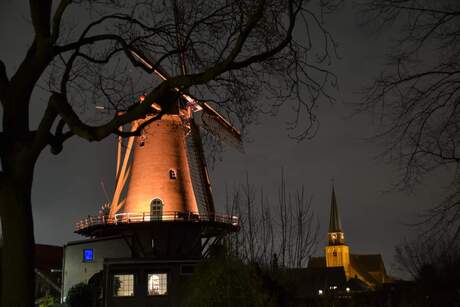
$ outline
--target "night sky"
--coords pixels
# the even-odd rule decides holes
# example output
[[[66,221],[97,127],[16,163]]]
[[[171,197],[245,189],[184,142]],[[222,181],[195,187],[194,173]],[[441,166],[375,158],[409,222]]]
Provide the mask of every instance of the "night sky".
[[[280,180],[280,173],[283,168],[289,189],[293,190],[303,185],[307,193],[313,197],[312,205],[321,224],[321,240],[316,255],[322,255],[326,239],[331,190],[331,179],[334,178],[338,203],[347,242],[352,253],[382,253],[389,272],[395,274],[393,257],[395,246],[415,231],[406,224],[417,221],[417,215],[440,199],[443,193],[442,184],[445,173],[432,176],[411,193],[392,191],[387,191],[397,179],[396,167],[383,161],[377,156],[383,149],[365,140],[375,132],[372,120],[368,115],[351,116],[353,108],[350,103],[360,100],[358,91],[376,76],[384,63],[384,55],[389,49],[393,29],[388,29],[385,33],[375,34],[364,26],[359,26],[359,16],[349,7],[345,7],[325,24],[338,42],[340,59],[335,61],[330,69],[339,76],[339,90],[332,93],[337,100],[335,104],[323,103],[318,111],[321,128],[314,139],[298,142],[289,138],[286,123],[292,114],[284,110],[277,117],[261,116],[258,124],[249,128],[249,137],[252,141],[244,144],[245,154],[227,147],[221,162],[217,162],[211,172],[214,195],[218,210],[223,211],[226,187],[231,188],[235,183],[244,182],[246,170],[252,183],[274,191],[269,197],[277,198],[276,190]],[[61,244],[83,238],[73,233],[74,223],[84,216],[96,214],[98,209],[107,200],[100,183],[103,182],[110,197],[113,190],[115,167],[115,138],[111,137],[99,143],[89,143],[75,137],[64,145],[64,151],[57,156],[51,155],[48,150],[44,151],[36,167],[33,192],[33,200],[36,242],[48,244]],[[0,3],[0,58],[6,63],[9,76],[15,71],[31,40],[32,29],[27,9],[27,2],[7,0]],[[42,113],[46,95],[37,89],[32,107],[32,128],[36,125],[37,119]]]

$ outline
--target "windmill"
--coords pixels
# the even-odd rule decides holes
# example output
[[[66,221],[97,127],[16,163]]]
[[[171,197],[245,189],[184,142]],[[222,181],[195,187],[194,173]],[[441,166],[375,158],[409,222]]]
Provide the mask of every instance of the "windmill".
[[[92,280],[99,285],[101,292],[101,306],[178,306],[181,302],[183,286],[188,281],[196,266],[213,250],[212,246],[229,233],[239,231],[239,218],[216,213],[199,129],[204,128],[224,142],[241,148],[241,137],[239,131],[207,102],[199,100],[182,89],[176,88],[160,101],[152,103],[152,113],[119,129],[135,131],[142,127],[141,135],[117,139],[115,185],[113,196],[99,211],[98,215],[85,218],[77,223],[75,232],[90,238],[69,243],[64,247],[63,292],[65,297],[74,285]],[[130,50],[134,63],[156,78],[166,80],[170,77],[162,68],[155,66],[155,58],[139,46],[133,46]],[[180,53],[181,73],[186,74],[184,55]],[[178,8],[173,0],[176,18]],[[181,42],[178,34],[179,51]]]
[[[168,101],[156,102],[152,106],[155,111],[144,118],[132,122],[129,130],[134,131],[161,112],[162,116],[146,125],[140,135],[127,138],[118,137],[117,150],[116,181],[114,194],[110,206],[105,208],[98,217],[89,217],[77,223],[76,233],[91,236],[116,233],[114,227],[121,224],[190,221],[210,223],[231,230],[237,230],[239,220],[235,217],[216,215],[210,181],[204,155],[200,129],[202,127],[225,143],[241,148],[241,134],[224,116],[219,113],[207,102],[198,99],[176,87]],[[153,76],[166,81],[170,76],[160,67],[155,66],[156,60],[152,55],[138,47],[131,47],[130,51],[137,65]],[[180,54],[182,74],[186,73],[184,55]],[[202,124],[198,125],[195,118],[198,112]],[[180,38],[177,44],[180,48]],[[140,100],[145,99],[141,95]]]

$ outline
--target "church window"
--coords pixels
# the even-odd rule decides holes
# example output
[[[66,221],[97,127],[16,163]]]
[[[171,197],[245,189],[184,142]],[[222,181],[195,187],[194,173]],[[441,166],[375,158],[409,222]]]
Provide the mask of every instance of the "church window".
[[[336,240],[337,238],[337,234],[335,233],[332,234],[332,239]]]
[[[151,296],[163,295],[167,295],[167,274],[165,273],[151,273],[153,274],[148,274],[148,295]]]
[[[113,295],[116,297],[134,296],[134,274],[115,274],[113,278]]]
[[[333,252],[333,256],[337,256],[337,251],[334,250]]]
[[[154,219],[161,219],[162,215],[163,207],[163,203],[161,199],[157,198],[156,198],[152,200],[151,205],[151,218]]]
[[[169,173],[170,179],[175,179],[177,178],[176,171],[172,169],[168,171],[170,172]]]

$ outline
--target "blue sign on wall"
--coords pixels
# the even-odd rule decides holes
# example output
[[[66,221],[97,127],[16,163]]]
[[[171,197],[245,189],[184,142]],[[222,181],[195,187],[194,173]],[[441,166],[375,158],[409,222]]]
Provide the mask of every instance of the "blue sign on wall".
[[[84,249],[83,252],[83,261],[86,262],[90,262],[94,261],[94,254],[93,249]]]

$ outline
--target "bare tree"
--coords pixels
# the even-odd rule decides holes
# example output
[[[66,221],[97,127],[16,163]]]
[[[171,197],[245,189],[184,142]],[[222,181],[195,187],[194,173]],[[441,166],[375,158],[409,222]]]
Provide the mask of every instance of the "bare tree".
[[[306,265],[309,257],[314,252],[318,242],[319,223],[315,219],[311,203],[311,198],[307,198],[303,186],[292,193],[287,191],[284,175],[281,176],[281,180],[278,190],[277,201],[270,201],[275,195],[265,194],[263,188],[258,188],[250,183],[247,175],[245,184],[235,187],[232,202],[227,197],[227,212],[240,216],[240,231],[227,237],[225,241],[230,252],[248,263],[257,263],[263,266],[269,266],[274,265],[282,267],[302,267]]]
[[[460,226],[460,210],[458,194],[460,191],[458,165],[460,158],[459,146],[460,142],[460,57],[460,2],[448,0],[434,1],[396,0],[374,1],[362,0],[359,7],[369,18],[368,22],[380,28],[394,27],[399,33],[394,46],[388,57],[388,64],[372,85],[366,90],[364,99],[359,105],[360,111],[369,111],[378,119],[381,128],[376,139],[382,142],[386,149],[382,155],[397,163],[401,172],[398,186],[403,189],[412,187],[421,182],[426,175],[437,169],[452,170],[455,174],[452,178],[450,199],[428,213],[438,221],[441,216],[455,216],[456,227]]]
[[[32,214],[31,193],[35,164],[42,151],[49,146],[53,155],[62,152],[64,142],[73,137],[80,137],[89,141],[99,141],[112,134],[124,136],[139,135],[148,123],[160,118],[171,106],[177,92],[186,93],[209,100],[244,128],[262,108],[276,108],[284,104],[294,104],[294,125],[299,127],[299,137],[305,137],[314,132],[316,125],[313,108],[320,98],[331,99],[326,90],[335,77],[326,69],[335,44],[326,29],[322,25],[316,8],[329,10],[334,8],[333,1],[270,0],[250,1],[82,1],[60,0],[55,6],[51,0],[30,0],[30,14],[34,38],[17,70],[8,76],[5,64],[0,60],[0,97],[3,118],[0,136],[0,212],[3,236],[2,259],[2,306],[32,306],[34,285],[33,270],[34,239]],[[30,127],[30,105],[41,103],[32,93],[38,87],[48,99],[37,127]],[[141,51],[156,60],[147,71],[136,69],[141,64],[132,51]],[[120,131],[120,127],[146,115],[151,119],[134,131]],[[159,70],[168,72],[168,78],[154,80],[152,73]],[[145,92],[145,99],[141,102],[136,98]],[[300,39],[294,35],[295,30],[304,35]],[[94,114],[95,107],[106,111]]]
[[[427,237],[422,235],[411,241],[407,241],[403,243],[396,248],[396,261],[400,265],[400,269],[410,274],[414,281],[416,286],[415,297],[412,299],[414,306],[457,306],[460,299],[460,287],[457,281],[457,277],[460,272],[460,248],[458,240],[447,234],[445,236],[433,238],[432,236]]]

